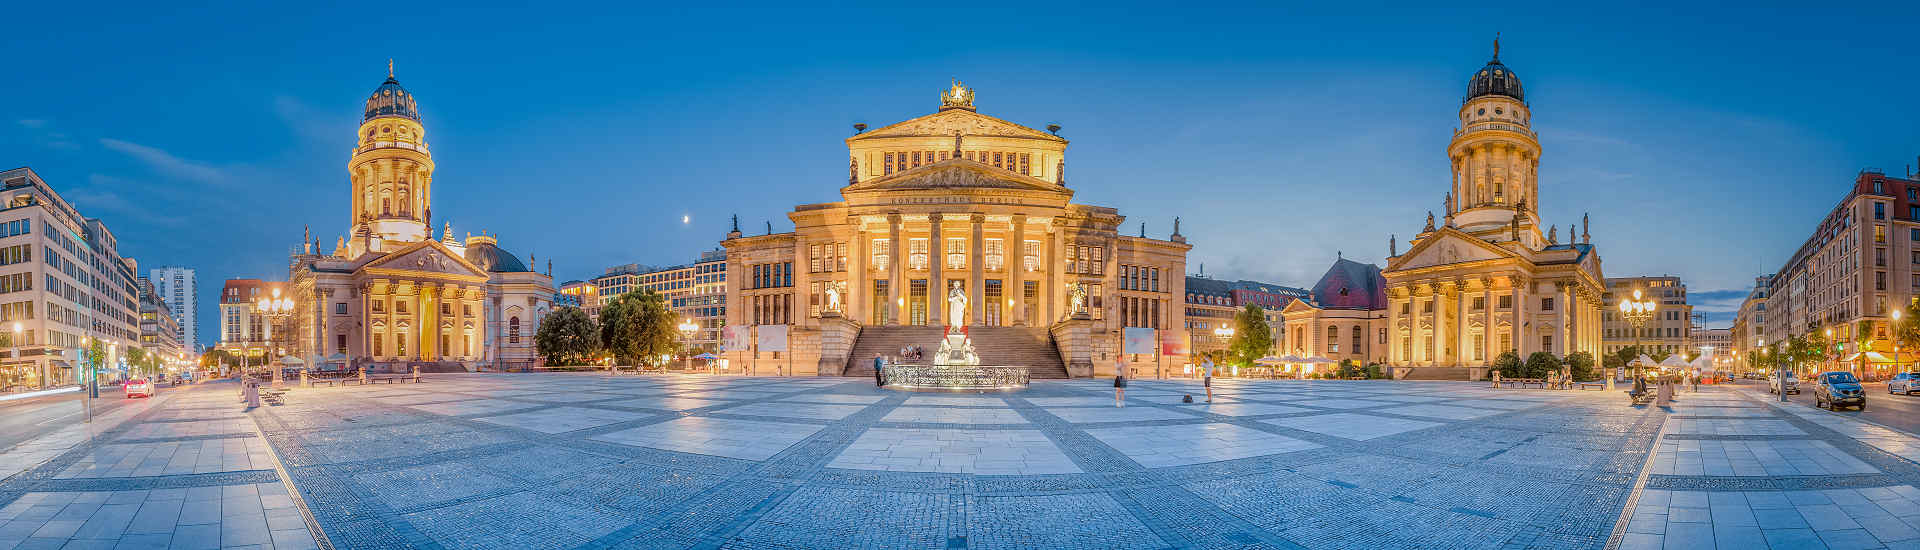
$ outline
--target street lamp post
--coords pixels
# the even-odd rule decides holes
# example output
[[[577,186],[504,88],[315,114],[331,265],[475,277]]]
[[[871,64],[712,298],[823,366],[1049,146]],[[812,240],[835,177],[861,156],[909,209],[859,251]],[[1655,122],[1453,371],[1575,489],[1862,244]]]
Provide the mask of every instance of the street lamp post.
[[[1642,345],[1643,328],[1647,322],[1653,318],[1658,307],[1658,302],[1650,299],[1643,299],[1641,290],[1635,289],[1631,299],[1621,300],[1618,305],[1622,318],[1634,329],[1635,339],[1634,350],[1644,352]],[[1607,381],[1611,384],[1614,377],[1610,375]]]
[[[1897,372],[1900,366],[1899,323],[1902,316],[1902,310],[1896,309],[1891,312],[1892,326],[1891,340],[1893,341],[1894,361],[1894,368]]]
[[[691,348],[690,340],[693,333],[699,327],[687,319],[677,326],[683,337],[683,345],[684,365],[687,371],[691,372]]]
[[[293,309],[293,302],[291,298],[282,298],[280,290],[276,288],[272,292],[271,297],[261,299],[256,305],[256,311],[267,319],[266,328],[266,335],[263,341],[263,360],[271,371],[271,377],[272,385],[277,388],[283,386],[283,373],[279,366],[273,365],[274,361],[264,361],[265,357],[271,352],[283,352],[284,348],[276,348],[274,341],[276,337],[273,328],[273,323],[282,322],[289,317]]]
[[[1230,342],[1230,340],[1234,334],[1235,330],[1228,326],[1223,325],[1213,331],[1216,337]]]

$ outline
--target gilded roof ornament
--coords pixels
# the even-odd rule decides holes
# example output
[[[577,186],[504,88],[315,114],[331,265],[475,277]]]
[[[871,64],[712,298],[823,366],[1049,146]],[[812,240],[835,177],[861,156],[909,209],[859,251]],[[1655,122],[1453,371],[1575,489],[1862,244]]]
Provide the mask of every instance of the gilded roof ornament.
[[[941,110],[952,109],[959,109],[974,110],[974,90],[963,85],[959,80],[955,79],[950,88],[942,93],[942,99]]]

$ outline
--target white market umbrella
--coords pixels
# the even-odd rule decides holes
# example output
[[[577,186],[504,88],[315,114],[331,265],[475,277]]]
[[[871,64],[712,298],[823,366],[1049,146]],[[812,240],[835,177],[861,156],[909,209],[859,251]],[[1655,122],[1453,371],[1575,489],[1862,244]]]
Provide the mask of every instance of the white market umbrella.
[[[1630,366],[1658,366],[1659,363],[1651,359],[1648,355],[1642,354],[1629,363]]]
[[[1660,366],[1665,367],[1670,367],[1683,368],[1691,365],[1681,358],[1679,354],[1674,354],[1668,356],[1665,360],[1659,363]]]

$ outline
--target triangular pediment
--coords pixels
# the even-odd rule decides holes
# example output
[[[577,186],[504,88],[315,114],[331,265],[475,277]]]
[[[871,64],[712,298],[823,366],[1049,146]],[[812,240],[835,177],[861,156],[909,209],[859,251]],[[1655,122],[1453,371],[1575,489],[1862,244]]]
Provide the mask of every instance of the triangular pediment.
[[[847,139],[849,144],[871,138],[945,136],[953,135],[1011,137],[1040,139],[1064,143],[1066,140],[1055,135],[965,109],[948,109],[865,132]]]
[[[1406,253],[1396,257],[1390,261],[1387,271],[1396,271],[1488,260],[1519,258],[1512,252],[1450,227],[1443,227],[1418,242]]]
[[[1306,300],[1301,299],[1288,300],[1288,304],[1282,309],[1282,314],[1290,314],[1317,311],[1321,309],[1311,304]]]
[[[432,240],[424,240],[392,252],[363,266],[360,270],[393,270],[436,273],[473,277],[486,278],[488,273],[469,262],[439,242]]]
[[[1036,178],[962,158],[947,160],[847,186],[842,193],[885,190],[944,190],[977,189],[1039,191],[1054,193],[1071,194],[1065,187]]]

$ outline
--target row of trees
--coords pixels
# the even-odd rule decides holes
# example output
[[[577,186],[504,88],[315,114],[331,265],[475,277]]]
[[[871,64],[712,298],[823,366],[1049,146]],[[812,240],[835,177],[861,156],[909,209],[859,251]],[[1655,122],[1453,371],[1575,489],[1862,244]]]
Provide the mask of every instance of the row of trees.
[[[536,348],[549,365],[557,366],[589,364],[609,353],[620,365],[660,365],[679,349],[679,337],[676,326],[677,316],[669,309],[663,296],[652,291],[625,293],[603,308],[598,324],[578,307],[561,307],[551,312],[541,323],[534,336]]]
[[[1492,367],[1508,378],[1545,378],[1550,374],[1564,370],[1575,380],[1592,380],[1600,377],[1601,373],[1596,371],[1594,357],[1585,351],[1571,353],[1564,357],[1560,357],[1548,352],[1541,351],[1530,353],[1523,362],[1515,351],[1507,350],[1496,357]],[[1614,358],[1609,356],[1609,362]]]

